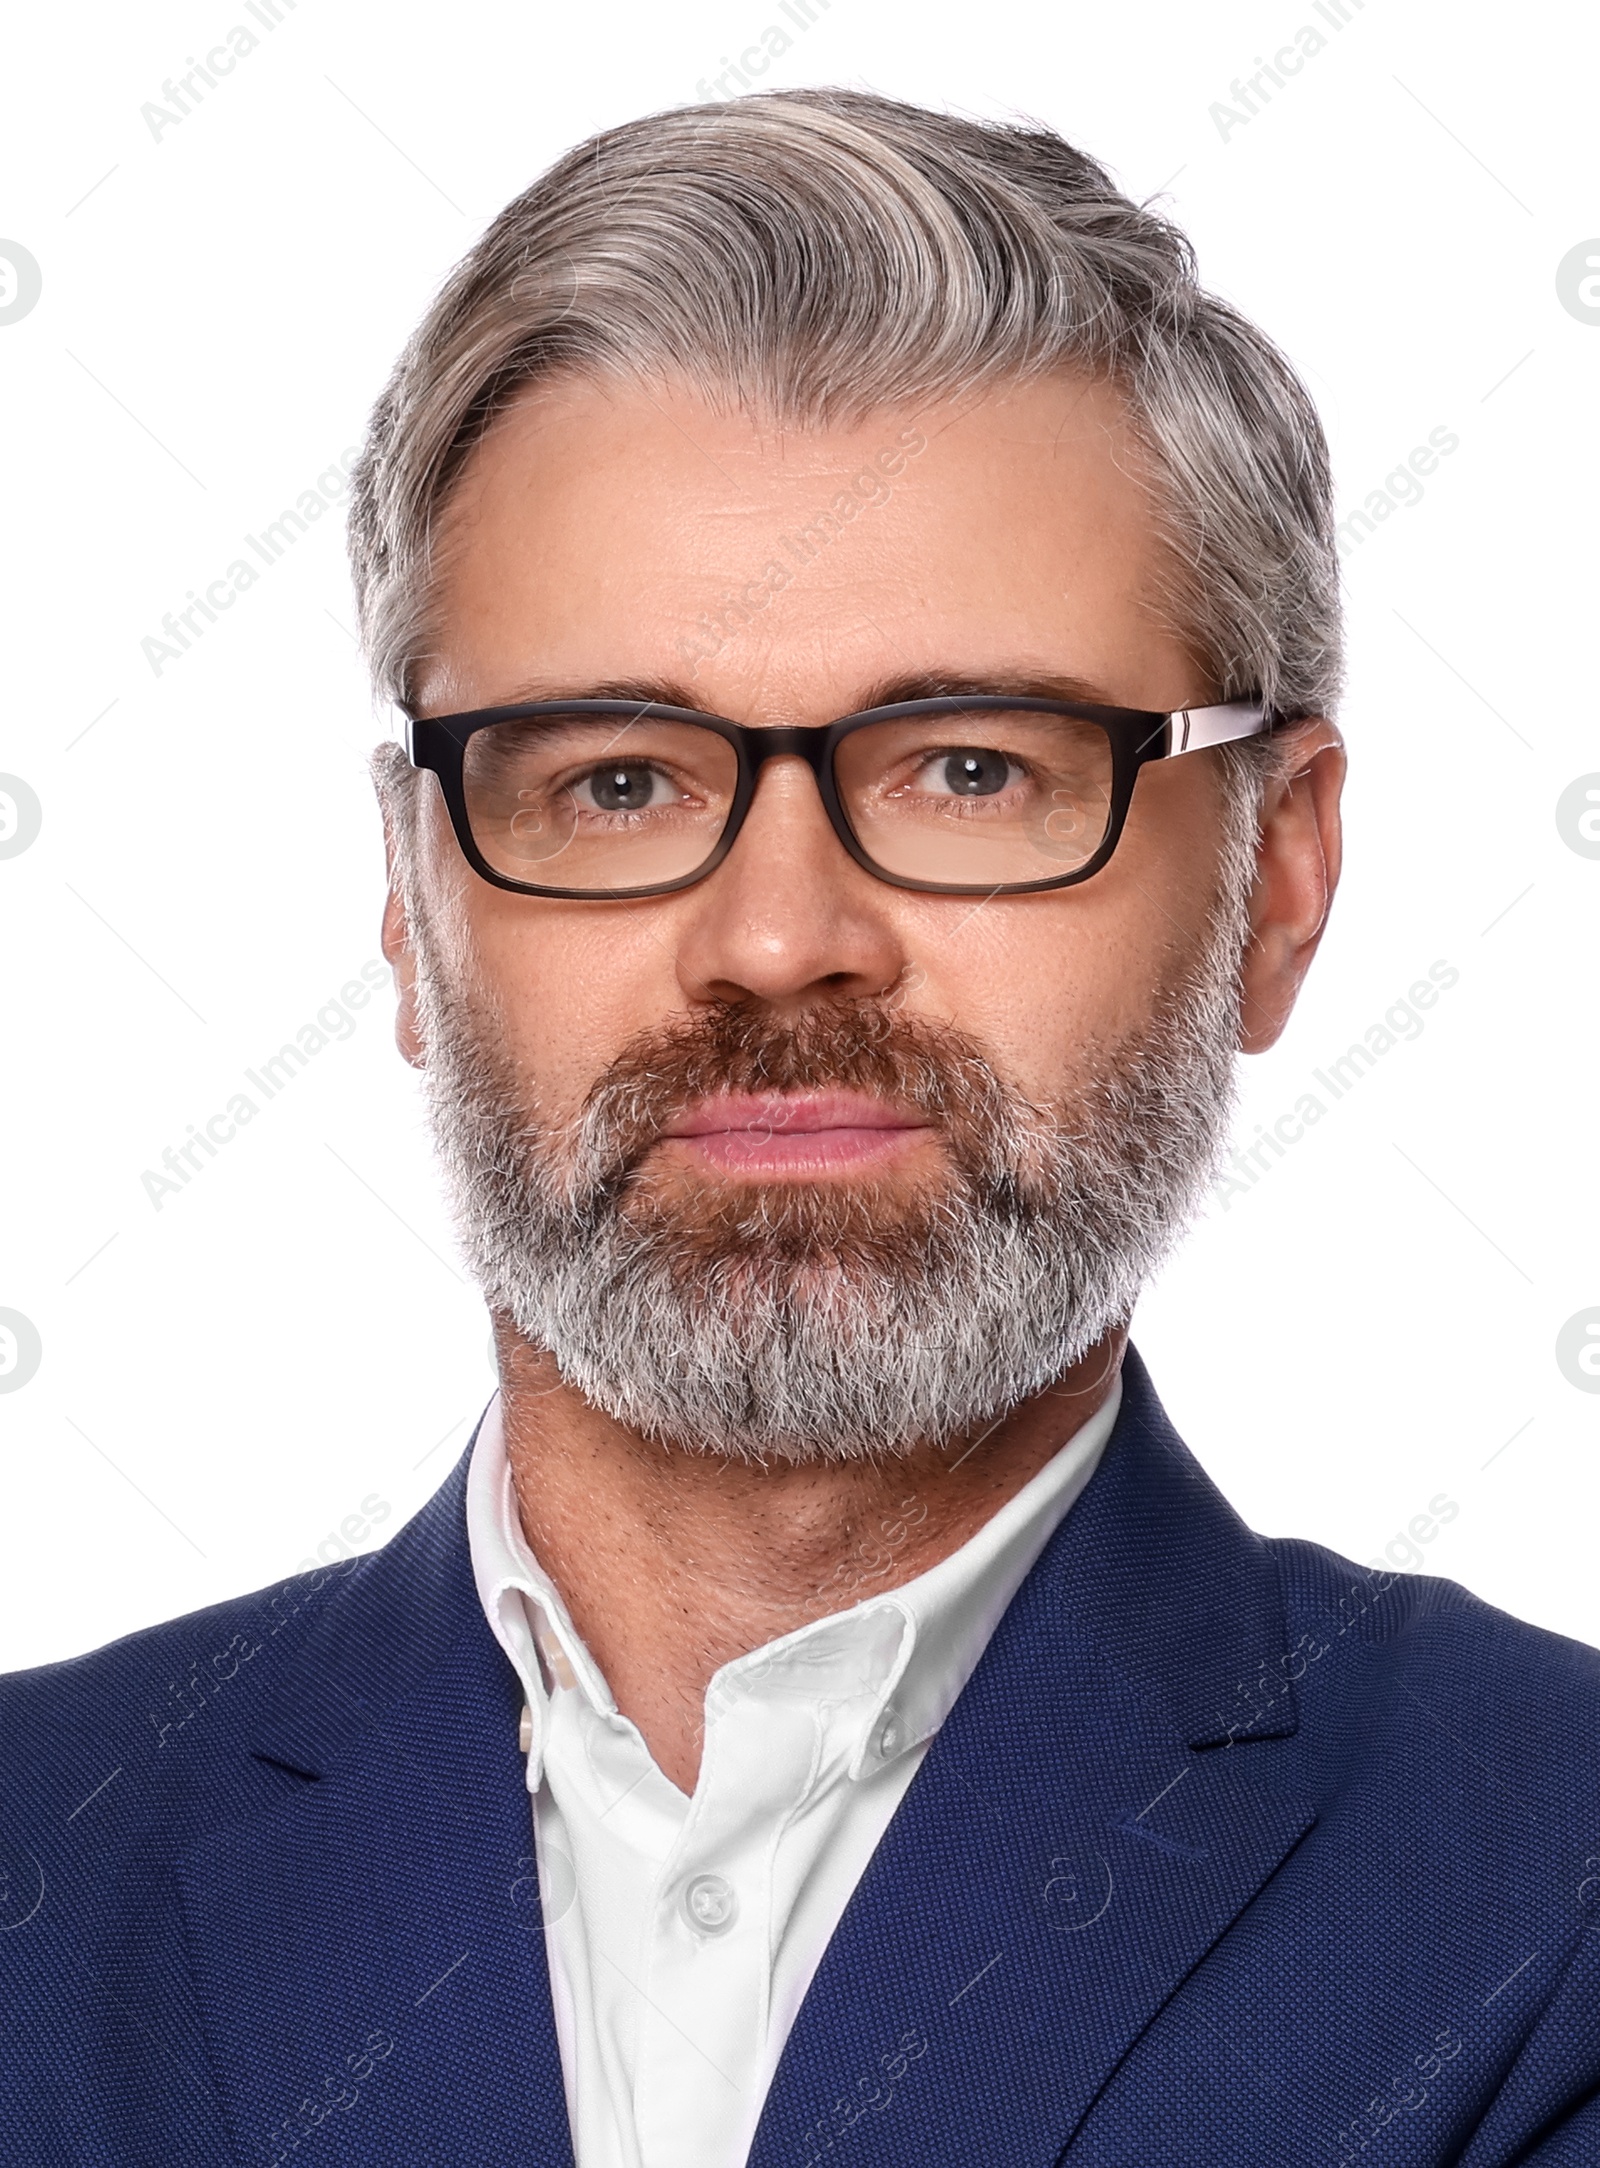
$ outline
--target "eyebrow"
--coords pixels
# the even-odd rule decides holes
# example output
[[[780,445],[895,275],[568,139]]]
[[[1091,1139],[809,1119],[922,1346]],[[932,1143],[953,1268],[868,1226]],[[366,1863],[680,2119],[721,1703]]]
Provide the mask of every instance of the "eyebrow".
[[[1113,693],[1085,678],[1026,669],[981,672],[941,671],[909,673],[881,680],[868,687],[861,708],[881,707],[924,698],[957,698],[969,695],[998,694],[1109,706],[1125,706]]]
[[[1086,679],[1024,668],[976,672],[946,669],[902,673],[869,682],[853,706],[841,712],[853,714],[915,700],[983,695],[1007,695],[1113,707],[1124,705],[1112,693]],[[689,686],[671,678],[629,677],[586,683],[531,679],[520,684],[494,705],[592,699],[622,700],[712,714]]]

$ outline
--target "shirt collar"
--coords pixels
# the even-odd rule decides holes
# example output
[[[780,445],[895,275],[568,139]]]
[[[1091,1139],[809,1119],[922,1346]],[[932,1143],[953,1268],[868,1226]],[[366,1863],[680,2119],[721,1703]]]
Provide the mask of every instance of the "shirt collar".
[[[833,1651],[850,1651],[863,1687],[860,1734],[848,1773],[858,1780],[930,1739],[948,1715],[1016,1591],[1094,1472],[1118,1414],[1122,1389],[1120,1373],[1105,1401],[1031,1480],[956,1551],[920,1576],[822,1617],[720,1669],[710,1691],[753,1690],[780,1675],[791,1678]],[[497,1392],[479,1427],[468,1473],[466,1519],[476,1588],[486,1619],[521,1680],[529,1714],[527,1782],[536,1791],[543,1772],[550,1704],[546,1679],[579,1692],[601,1719],[624,1726],[609,1686],[522,1533]],[[920,1513],[913,1493],[898,1515],[886,1518],[881,1537],[891,1571],[895,1546]]]
[[[562,1598],[534,1556],[523,1535],[503,1429],[500,1392],[490,1402],[478,1430],[469,1465],[466,1507],[468,1539],[478,1597],[491,1629],[519,1675],[532,1725],[528,1749],[528,1789],[536,1791],[542,1772],[550,1706],[534,1626],[542,1627],[547,1661],[558,1686],[572,1681],[600,1715],[615,1716],[616,1704],[607,1682],[572,1622]]]

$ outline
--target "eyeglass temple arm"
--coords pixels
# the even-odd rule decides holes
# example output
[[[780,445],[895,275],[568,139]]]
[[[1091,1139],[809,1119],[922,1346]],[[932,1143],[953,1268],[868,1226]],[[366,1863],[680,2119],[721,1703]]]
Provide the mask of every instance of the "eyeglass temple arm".
[[[1274,727],[1275,718],[1260,700],[1241,700],[1212,706],[1174,711],[1168,716],[1166,758],[1183,752],[1235,742],[1265,733]]]

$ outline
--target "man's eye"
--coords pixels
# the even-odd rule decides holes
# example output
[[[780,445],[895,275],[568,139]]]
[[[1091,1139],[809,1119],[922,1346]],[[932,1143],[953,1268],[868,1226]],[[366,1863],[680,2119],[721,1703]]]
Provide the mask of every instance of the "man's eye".
[[[919,787],[933,794],[966,797],[993,796],[1021,777],[1023,771],[1005,753],[989,748],[955,748],[932,755],[927,759],[917,778]]]
[[[665,778],[650,765],[635,762],[610,765],[594,770],[571,786],[578,804],[585,809],[606,812],[638,811],[661,803],[672,795]]]

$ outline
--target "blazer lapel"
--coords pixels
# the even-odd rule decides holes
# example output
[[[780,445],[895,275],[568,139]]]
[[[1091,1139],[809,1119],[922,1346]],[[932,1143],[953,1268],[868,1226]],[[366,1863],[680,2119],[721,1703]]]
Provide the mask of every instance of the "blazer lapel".
[[[256,1733],[253,1752],[279,1797],[252,1818],[209,1837],[181,1865],[180,1882],[196,1991],[240,2160],[265,2168],[290,2159],[307,2164],[570,2168],[572,2153],[546,1966],[529,1803],[517,1741],[520,1691],[475,1602],[462,1523],[461,1470],[430,1505],[334,1597]]]
[[[807,2168],[810,2162],[917,2168],[936,2158],[1023,2168],[1055,2161],[1138,2036],[1315,1821],[1309,1800],[1275,1784],[1276,1744],[1295,1728],[1271,1558],[1211,1488],[1165,1422],[1141,1365],[1129,1352],[1123,1409],[1101,1468],[1026,1582],[919,1772],[827,1950],[783,2057],[750,2157],[750,2168]]]

